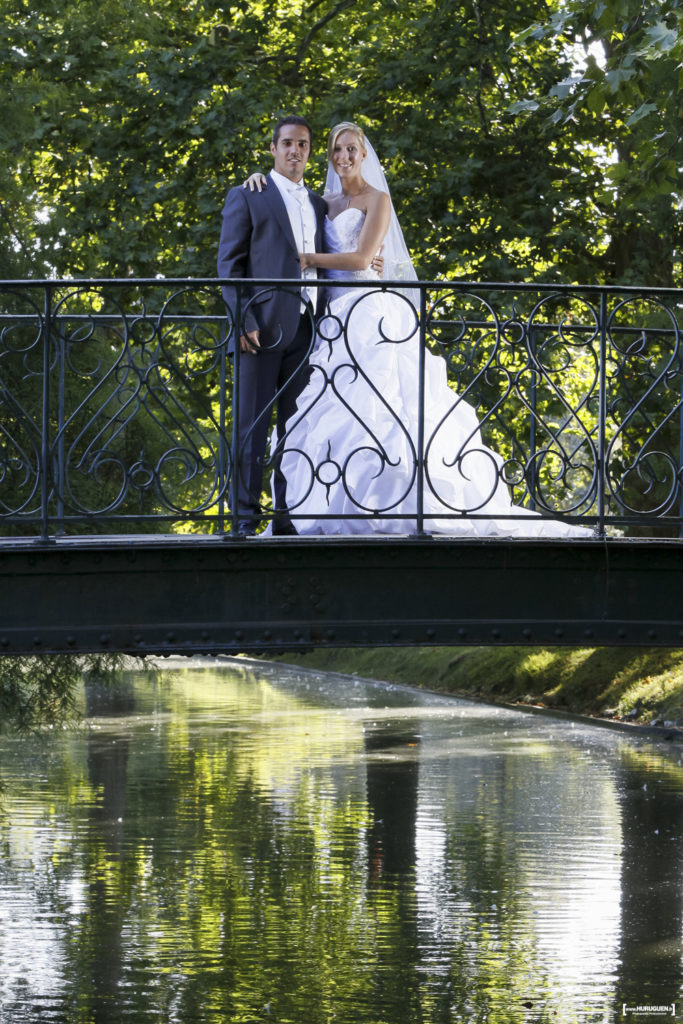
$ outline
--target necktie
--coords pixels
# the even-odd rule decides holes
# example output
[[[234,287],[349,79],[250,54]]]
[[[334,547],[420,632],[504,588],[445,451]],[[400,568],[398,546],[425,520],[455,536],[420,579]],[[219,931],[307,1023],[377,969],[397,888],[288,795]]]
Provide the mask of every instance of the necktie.
[[[304,205],[308,197],[308,191],[302,182],[288,187],[289,194],[293,196],[297,203],[300,209],[301,223],[301,235],[303,242],[303,251],[307,251],[308,247],[306,244],[306,231]],[[302,296],[304,303],[307,301],[314,304],[314,296],[310,289],[304,288]],[[302,278],[314,278],[317,276],[314,268],[308,268],[302,272]]]

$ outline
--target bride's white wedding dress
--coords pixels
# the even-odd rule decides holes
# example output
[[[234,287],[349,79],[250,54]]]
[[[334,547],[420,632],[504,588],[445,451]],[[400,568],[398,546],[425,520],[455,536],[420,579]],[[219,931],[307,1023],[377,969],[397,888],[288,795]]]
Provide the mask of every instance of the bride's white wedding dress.
[[[287,489],[287,505],[298,534],[410,534],[416,530],[419,429],[419,371],[420,341],[412,305],[400,295],[375,289],[345,288],[341,285],[329,288],[329,313],[320,322],[311,361],[311,376],[279,446]],[[448,386],[446,361],[425,350],[423,527],[429,532],[461,536],[589,537],[592,532],[547,518],[513,504],[500,472],[504,460],[483,444],[475,411]],[[329,252],[355,251],[364,219],[364,212],[351,207],[325,223],[326,245]],[[371,270],[327,272],[327,278],[377,280],[377,274]],[[484,518],[468,518],[462,513],[475,513]]]

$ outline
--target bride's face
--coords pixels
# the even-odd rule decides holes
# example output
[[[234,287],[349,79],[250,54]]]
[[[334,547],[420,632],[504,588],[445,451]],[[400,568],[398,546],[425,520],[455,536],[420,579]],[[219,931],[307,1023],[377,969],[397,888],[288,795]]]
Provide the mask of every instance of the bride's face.
[[[340,179],[351,178],[361,175],[362,164],[365,154],[359,138],[354,132],[347,130],[340,133],[335,141],[331,157],[333,167]]]

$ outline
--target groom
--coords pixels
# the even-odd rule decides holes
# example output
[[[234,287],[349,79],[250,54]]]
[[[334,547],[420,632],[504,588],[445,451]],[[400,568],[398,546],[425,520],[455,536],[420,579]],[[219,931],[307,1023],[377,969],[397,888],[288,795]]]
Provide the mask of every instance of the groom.
[[[241,290],[240,317],[229,343],[233,356],[239,336],[238,420],[240,444],[239,465],[233,467],[233,507],[237,507],[240,534],[253,535],[259,522],[264,465],[273,405],[277,402],[276,420],[279,438],[283,438],[286,422],[295,412],[297,399],[306,382],[313,327],[313,313],[318,305],[317,287],[284,289],[276,285]],[[225,200],[217,266],[219,278],[293,279],[302,277],[298,253],[323,250],[323,225],[327,203],[303,184],[303,173],[311,151],[311,128],[303,118],[289,115],[275,124],[270,147],[274,162],[266,188],[258,192],[232,187]],[[296,534],[287,512],[285,479],[277,466],[275,470],[273,534]],[[237,289],[228,285],[223,288],[225,302],[234,317],[237,309]],[[315,280],[316,272],[310,269],[303,274]]]

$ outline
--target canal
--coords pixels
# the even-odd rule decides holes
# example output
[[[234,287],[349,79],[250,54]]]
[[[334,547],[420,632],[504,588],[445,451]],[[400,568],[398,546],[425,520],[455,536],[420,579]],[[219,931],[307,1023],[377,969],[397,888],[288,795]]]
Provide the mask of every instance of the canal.
[[[96,684],[83,689],[84,725],[37,738],[1,738],[0,1011],[1,1024],[146,1024],[449,1024],[463,1021],[514,1024],[683,1019],[682,927],[683,919],[683,745],[356,679],[264,664],[216,659],[163,665],[161,670],[131,673],[115,691]]]

